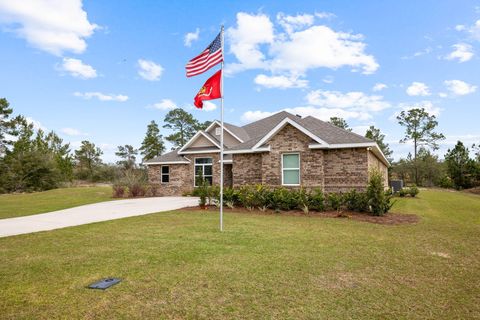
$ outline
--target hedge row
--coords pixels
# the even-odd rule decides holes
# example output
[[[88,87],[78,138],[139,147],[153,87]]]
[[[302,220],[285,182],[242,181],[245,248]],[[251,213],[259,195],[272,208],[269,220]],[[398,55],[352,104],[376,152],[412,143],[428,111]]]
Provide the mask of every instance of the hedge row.
[[[372,174],[366,192],[359,192],[354,190],[344,193],[323,193],[321,189],[315,189],[310,191],[302,188],[298,189],[289,189],[282,187],[274,188],[270,188],[263,185],[247,186],[243,186],[238,188],[225,188],[223,196],[224,203],[228,208],[243,207],[252,210],[256,208],[262,211],[268,209],[272,209],[276,211],[284,211],[300,209],[306,214],[313,210],[318,212],[332,210],[346,210],[369,213],[373,215],[382,215],[388,212],[392,205],[391,196],[384,191],[382,177]],[[218,186],[209,186],[204,184],[194,190],[194,195],[200,196],[200,205],[213,204],[218,204],[220,199]]]

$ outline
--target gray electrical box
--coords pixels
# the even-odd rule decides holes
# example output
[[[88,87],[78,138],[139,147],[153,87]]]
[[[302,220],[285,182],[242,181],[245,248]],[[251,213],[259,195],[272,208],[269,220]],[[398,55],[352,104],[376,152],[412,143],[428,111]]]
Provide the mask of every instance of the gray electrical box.
[[[390,187],[392,188],[394,193],[399,192],[404,187],[403,180],[390,180]]]

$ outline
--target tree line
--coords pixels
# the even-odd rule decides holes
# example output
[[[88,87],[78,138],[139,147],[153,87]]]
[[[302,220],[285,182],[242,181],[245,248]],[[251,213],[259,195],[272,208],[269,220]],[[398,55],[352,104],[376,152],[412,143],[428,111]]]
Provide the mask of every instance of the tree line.
[[[34,126],[22,115],[13,116],[13,110],[6,98],[0,98],[0,193],[40,191],[55,188],[72,183],[77,180],[92,182],[112,182],[116,180],[129,178],[134,180],[145,179],[146,175],[143,168],[137,165],[138,155],[144,161],[151,159],[164,153],[165,149],[164,138],[160,133],[160,129],[156,121],[151,121],[147,126],[146,134],[138,150],[130,145],[118,146],[115,154],[120,160],[114,164],[104,163],[102,159],[103,151],[92,142],[85,140],[73,151],[69,143],[65,143],[54,131],[46,132],[41,129],[35,130]],[[170,129],[173,133],[165,137],[172,145],[172,149],[182,146],[199,130],[207,127],[211,122],[200,122],[183,109],[178,108],[168,112],[164,120],[163,128]]]

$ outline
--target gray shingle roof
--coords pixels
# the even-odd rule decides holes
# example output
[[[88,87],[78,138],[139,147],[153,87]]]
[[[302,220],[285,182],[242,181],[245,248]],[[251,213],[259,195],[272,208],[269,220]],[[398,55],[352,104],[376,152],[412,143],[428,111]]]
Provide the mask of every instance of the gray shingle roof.
[[[161,162],[176,162],[180,161],[189,162],[184,156],[180,155],[177,153],[179,149],[177,149],[172,151],[144,162],[144,164],[154,163]]]
[[[287,117],[302,126],[328,144],[372,143],[373,141],[355,133],[340,128],[311,116],[302,118],[285,111],[281,111],[270,116],[240,127],[224,122],[225,127],[226,127],[245,142],[229,147],[228,150],[243,150],[250,149],[256,144],[268,133]],[[218,141],[216,137],[207,133],[212,138]]]
[[[308,130],[317,136],[321,139],[329,144],[338,144],[359,143],[363,143],[374,142],[371,140],[355,133],[345,130],[327,122],[322,121],[312,116],[308,116],[300,120],[300,123]]]

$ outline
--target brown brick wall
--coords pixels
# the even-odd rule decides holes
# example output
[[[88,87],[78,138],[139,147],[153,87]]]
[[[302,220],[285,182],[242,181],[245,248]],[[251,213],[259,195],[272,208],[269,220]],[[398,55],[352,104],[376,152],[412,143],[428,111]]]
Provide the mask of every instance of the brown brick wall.
[[[372,152],[368,150],[368,167],[369,171],[376,169],[381,173],[384,179],[384,184],[385,188],[388,188],[389,184],[388,183],[388,169],[386,165],[378,159],[376,155]]]
[[[170,164],[170,182],[164,184],[160,183],[160,175],[161,165],[148,165],[148,171],[149,183],[156,188],[158,195],[165,196],[181,195],[186,192],[190,192],[193,190],[194,180],[194,164],[195,158],[211,157],[213,162],[212,164],[213,176],[213,184],[217,186],[220,182],[220,165],[219,160],[220,156],[219,153],[211,153],[207,154],[195,154],[187,155],[187,158],[191,160],[191,164]],[[232,182],[231,165],[225,165],[224,184],[226,186],[231,186]]]
[[[232,168],[233,180],[233,186],[238,186],[250,184],[257,184],[262,183],[262,154],[258,153],[251,153],[247,154],[233,154],[233,164]]]
[[[324,157],[325,192],[345,192],[352,189],[363,190],[365,189],[368,181],[368,165],[367,152],[366,148],[344,149],[324,150]]]

